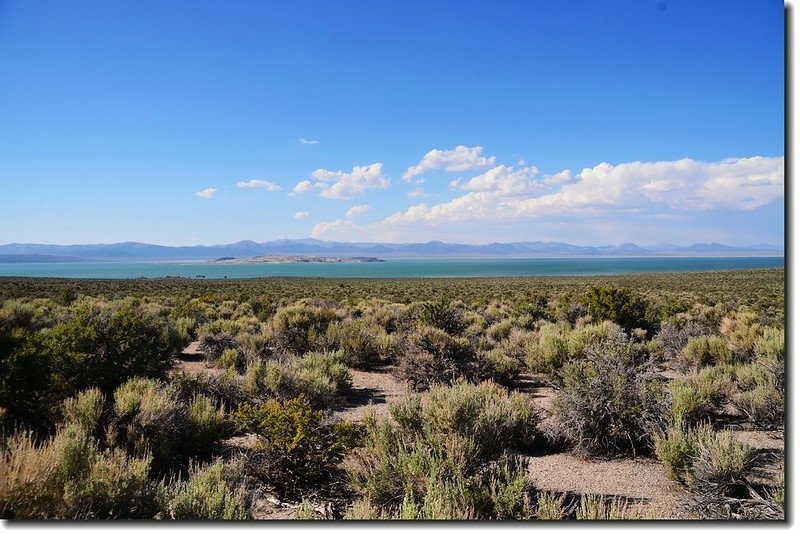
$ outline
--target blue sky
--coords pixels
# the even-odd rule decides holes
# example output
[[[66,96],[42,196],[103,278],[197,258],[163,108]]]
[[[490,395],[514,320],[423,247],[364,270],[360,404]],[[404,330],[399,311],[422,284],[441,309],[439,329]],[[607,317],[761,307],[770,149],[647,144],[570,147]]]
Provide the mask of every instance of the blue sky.
[[[150,1],[110,2],[0,1],[0,242],[93,243],[131,240],[165,244],[207,244],[307,237],[348,241],[491,241],[554,240],[583,244],[717,241],[739,245],[784,241],[783,3],[775,1],[648,0],[500,1]]]

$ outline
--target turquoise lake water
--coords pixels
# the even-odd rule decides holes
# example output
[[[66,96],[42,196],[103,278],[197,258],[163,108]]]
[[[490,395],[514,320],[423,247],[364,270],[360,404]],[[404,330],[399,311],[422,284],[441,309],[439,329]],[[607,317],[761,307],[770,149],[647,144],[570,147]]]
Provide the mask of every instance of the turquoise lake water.
[[[60,277],[71,278],[134,278],[183,277],[194,278],[198,276],[209,278],[305,277],[384,278],[461,277],[562,276],[589,275],[652,272],[675,272],[784,267],[784,257],[651,257],[637,258],[620,258],[448,259],[391,259],[381,263],[297,264],[246,264],[234,265],[191,262],[81,263],[54,263],[0,264],[0,276]]]

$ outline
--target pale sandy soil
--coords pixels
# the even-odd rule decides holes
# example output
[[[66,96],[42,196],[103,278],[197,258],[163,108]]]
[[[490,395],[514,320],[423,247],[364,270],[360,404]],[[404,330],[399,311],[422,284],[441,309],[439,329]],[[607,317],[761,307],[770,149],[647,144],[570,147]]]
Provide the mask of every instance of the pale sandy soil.
[[[361,419],[369,410],[373,410],[378,419],[388,417],[388,404],[401,398],[410,392],[407,386],[392,375],[388,369],[379,371],[369,371],[350,370],[352,378],[352,388],[346,399],[344,407],[334,413],[335,417],[349,421],[356,421]]]

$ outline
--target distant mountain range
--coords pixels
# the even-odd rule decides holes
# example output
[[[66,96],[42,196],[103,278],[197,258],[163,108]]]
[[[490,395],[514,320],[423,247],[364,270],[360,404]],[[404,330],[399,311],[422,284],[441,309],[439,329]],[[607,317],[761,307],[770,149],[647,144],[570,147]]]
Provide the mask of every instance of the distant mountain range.
[[[196,261],[212,260],[222,257],[242,258],[273,255],[373,256],[379,258],[500,258],[638,256],[783,256],[783,247],[764,244],[742,247],[735,247],[714,243],[700,243],[689,246],[682,246],[666,243],[644,246],[628,243],[617,245],[581,246],[560,242],[522,242],[475,245],[432,241],[424,243],[360,243],[323,241],[310,239],[284,239],[259,243],[252,241],[240,241],[232,244],[205,246],[166,246],[133,242],[109,244],[79,245],[12,244],[0,245],[0,263],[87,261]]]

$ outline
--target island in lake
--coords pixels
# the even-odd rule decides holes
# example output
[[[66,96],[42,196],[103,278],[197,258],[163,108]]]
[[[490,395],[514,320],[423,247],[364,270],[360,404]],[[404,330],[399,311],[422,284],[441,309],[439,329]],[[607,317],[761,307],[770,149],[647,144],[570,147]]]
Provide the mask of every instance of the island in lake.
[[[361,263],[384,262],[386,261],[375,257],[356,256],[352,257],[324,256],[294,255],[263,255],[245,258],[222,257],[212,261],[213,263],[228,264],[276,264],[299,263]]]

